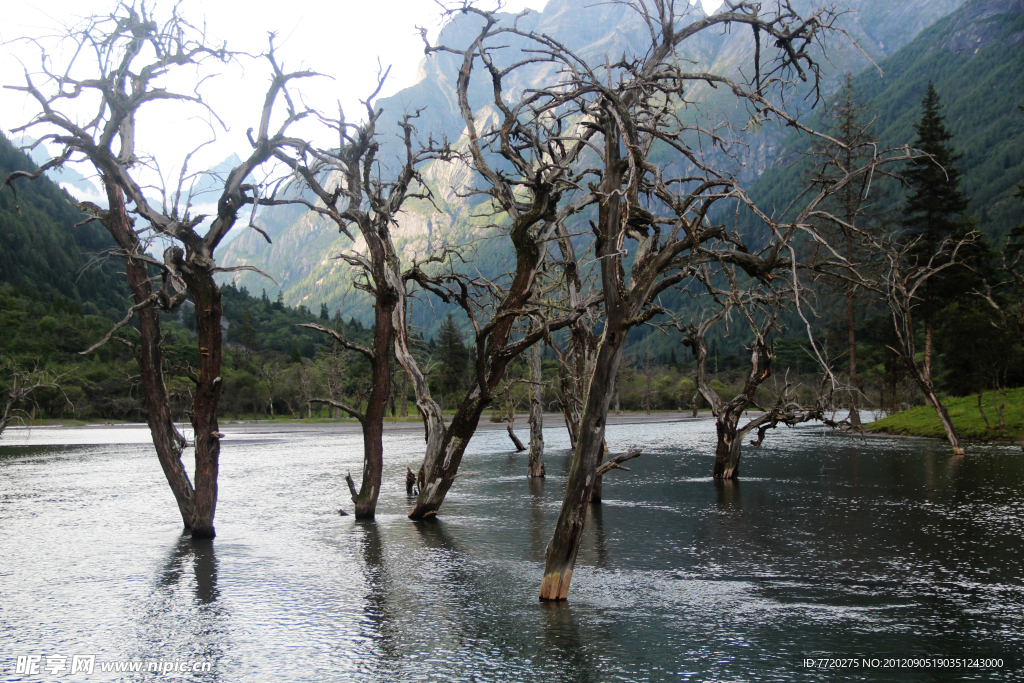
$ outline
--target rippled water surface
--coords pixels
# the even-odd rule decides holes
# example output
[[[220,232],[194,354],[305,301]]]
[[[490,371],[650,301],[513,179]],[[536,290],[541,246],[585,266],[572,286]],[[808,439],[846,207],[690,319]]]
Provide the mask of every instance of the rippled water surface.
[[[781,430],[744,454],[740,483],[718,487],[710,478],[714,426],[706,420],[608,427],[612,451],[642,445],[645,454],[605,478],[604,504],[589,517],[568,604],[542,605],[537,600],[544,550],[559,508],[566,473],[565,428],[548,430],[547,481],[533,484],[525,480],[526,457],[508,452],[508,436],[498,430],[477,433],[438,522],[416,524],[406,519],[405,466],[417,467],[423,437],[416,430],[386,435],[387,463],[378,519],[370,524],[336,514],[347,503],[342,476],[361,471],[361,437],[322,427],[226,427],[215,541],[182,539],[180,520],[144,427],[9,430],[0,445],[0,680],[138,680],[146,674],[16,674],[16,656],[95,654],[97,662],[183,660],[210,663],[210,672],[177,674],[180,681],[420,681],[847,680],[1022,680],[1024,668],[981,671],[808,671],[799,665],[805,656],[998,656],[1021,663],[1024,639],[1024,461],[1019,447],[975,446],[957,462],[940,442],[832,437],[815,428]]]

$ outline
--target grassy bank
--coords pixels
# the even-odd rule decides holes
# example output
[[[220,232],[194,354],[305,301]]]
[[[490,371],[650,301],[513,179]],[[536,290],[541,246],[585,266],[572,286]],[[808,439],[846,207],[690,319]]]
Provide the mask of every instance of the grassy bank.
[[[982,406],[989,423],[988,429],[978,407],[977,395],[957,398],[948,398],[943,401],[961,439],[981,441],[988,440],[1024,440],[1024,388],[1006,390],[1004,415],[1004,428],[1000,429],[996,405],[1001,404],[1003,399],[999,393],[987,392],[983,395]],[[894,434],[944,438],[945,434],[934,408],[928,406],[921,406],[900,412],[865,426],[867,431]]]

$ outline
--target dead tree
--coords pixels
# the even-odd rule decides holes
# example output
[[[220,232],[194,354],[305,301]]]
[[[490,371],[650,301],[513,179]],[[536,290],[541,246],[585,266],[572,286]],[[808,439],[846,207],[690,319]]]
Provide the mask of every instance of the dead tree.
[[[814,170],[813,181],[816,185],[827,186],[870,160],[877,145],[869,132],[874,120],[863,122],[862,117],[866,105],[859,101],[852,75],[848,73],[840,89],[826,107],[824,116],[828,124],[828,132],[843,144],[836,146],[827,143],[815,145],[813,151]],[[864,230],[863,225],[879,221],[878,201],[869,202],[868,190],[872,181],[871,175],[864,175],[855,183],[847,183],[843,190],[833,195],[828,203],[831,213],[841,220],[836,224],[826,220],[820,228],[850,264],[861,262],[859,232]],[[857,376],[856,311],[859,292],[854,281],[838,279],[828,284],[843,286],[845,299],[844,322],[846,327],[849,395],[849,419],[852,426],[860,427],[859,407],[860,392]],[[879,194],[876,188],[874,198]]]
[[[562,412],[569,436],[571,448],[575,448],[578,438],[585,397],[593,371],[598,343],[598,335],[594,333],[595,326],[600,319],[600,310],[591,309],[570,327],[567,341],[564,348],[552,342],[550,346],[555,352],[558,361],[559,393]],[[561,272],[561,287],[570,305],[576,305],[600,286],[594,282],[593,269],[582,272],[580,266],[585,254],[578,255],[572,236],[565,224],[557,226],[556,234],[560,257],[558,261]]]
[[[542,373],[543,346],[539,342],[531,348],[529,361],[530,375],[530,408],[529,415],[530,437],[530,448],[528,460],[527,477],[532,478],[544,478],[546,473],[544,462],[543,412],[542,397],[543,392]]]
[[[788,382],[773,402],[757,401],[757,395],[762,386],[772,375],[772,340],[778,329],[778,314],[792,307],[793,284],[782,277],[773,278],[769,284],[754,281],[744,286],[741,273],[733,266],[723,265],[719,270],[702,266],[696,276],[706,293],[701,299],[702,320],[687,324],[675,323],[675,327],[683,333],[682,344],[692,350],[695,359],[697,390],[710,406],[715,422],[717,439],[713,472],[714,480],[729,480],[739,476],[739,465],[743,440],[752,430],[759,430],[756,445],[760,445],[768,429],[779,424],[793,425],[807,420],[824,418],[826,410],[831,408],[831,402],[816,401],[809,409],[795,399]],[[739,392],[726,402],[711,385],[708,374],[708,332],[714,328],[731,324],[742,329],[730,331],[740,336],[749,335],[750,366]],[[744,414],[752,407],[758,411],[758,415],[741,424]],[[822,387],[831,386],[829,373],[825,372]],[[735,317],[740,319],[738,324],[730,320]],[[834,426],[839,424],[829,419]]]
[[[24,85],[6,87],[29,94],[41,110],[30,122],[14,131],[41,131],[39,142],[59,145],[61,153],[31,176],[76,160],[89,163],[99,175],[108,203],[106,210],[86,202],[77,205],[108,230],[125,262],[127,278],[134,302],[126,317],[86,354],[106,342],[138,316],[138,341],[134,346],[154,445],[186,526],[196,538],[213,538],[221,435],[217,419],[222,361],[221,296],[213,275],[230,270],[218,267],[212,254],[246,207],[268,202],[248,179],[278,148],[296,143],[285,135],[288,126],[306,114],[294,108],[286,90],[291,80],[312,74],[308,72],[284,73],[275,60],[272,46],[266,57],[273,74],[258,125],[248,131],[252,152],[226,176],[217,204],[217,212],[205,234],[199,228],[208,217],[194,213],[188,185],[196,179],[188,170],[189,155],[182,164],[177,189],[156,206],[143,188],[146,164],[136,144],[136,120],[150,108],[168,103],[186,103],[208,113],[209,109],[197,91],[178,93],[166,88],[163,80],[180,71],[191,83],[196,69],[205,70],[239,56],[207,43],[205,34],[175,13],[162,23],[146,9],[122,4],[109,17],[91,17],[65,35],[77,49],[63,49],[70,61],[58,67],[50,62],[55,55],[43,53],[41,83],[26,72]],[[195,304],[199,366],[188,373],[195,385],[191,411],[195,456],[194,487],[180,460],[186,441],[173,425],[161,370],[159,311],[172,311],[188,298]],[[160,261],[147,254],[147,232],[171,242]],[[75,107],[85,93],[98,102],[94,117],[82,117]],[[271,128],[275,105],[283,93],[288,107],[276,131]],[[155,289],[148,269],[159,271],[162,285]],[[24,173],[6,178],[7,185]],[[136,216],[145,223],[136,227]]]
[[[62,392],[62,383],[69,373],[52,373],[35,366],[30,370],[24,369],[11,358],[0,359],[0,432],[2,434],[11,421],[18,421],[30,415],[21,406],[32,402],[32,395],[43,389],[54,389]]]
[[[370,383],[365,411],[347,404],[337,397],[316,399],[345,412],[359,421],[363,430],[364,454],[362,481],[358,491],[350,474],[346,479],[355,507],[355,518],[373,518],[382,482],[383,454],[383,425],[392,391],[392,355],[396,309],[405,305],[399,290],[404,290],[400,260],[391,237],[391,227],[409,199],[430,199],[419,175],[419,167],[428,161],[450,159],[451,153],[446,145],[435,146],[432,141],[425,146],[417,144],[413,123],[417,114],[406,114],[399,123],[403,154],[398,171],[391,177],[385,175],[378,160],[380,143],[376,126],[382,110],[374,110],[373,101],[387,77],[385,72],[372,96],[365,101],[367,121],[358,125],[347,123],[342,111],[336,119],[325,121],[337,137],[337,148],[317,150],[308,147],[292,157],[282,150],[276,156],[302,178],[303,183],[318,199],[318,203],[304,202],[309,210],[331,220],[346,237],[355,243],[358,235],[365,246],[365,252],[347,251],[337,257],[352,266],[357,273],[355,287],[366,292],[372,298],[374,314],[373,337],[369,347],[348,339],[338,330],[315,324],[299,325],[330,335],[337,346],[366,357],[370,367]]]
[[[395,308],[402,318],[395,322],[397,358],[411,377],[418,407],[425,423],[427,444],[420,492],[409,518],[420,519],[435,516],[453,482],[470,438],[476,430],[481,414],[492,401],[509,363],[532,345],[576,320],[595,300],[583,301],[579,307],[562,306],[551,311],[535,294],[537,274],[556,226],[591,202],[589,194],[563,199],[563,194],[576,185],[570,170],[580,148],[566,148],[560,141],[571,104],[558,93],[532,93],[510,105],[503,89],[508,76],[548,58],[529,54],[505,67],[498,66],[495,55],[502,50],[498,42],[515,30],[499,26],[496,15],[467,6],[458,11],[476,14],[484,23],[468,48],[428,47],[429,51],[450,53],[463,60],[455,88],[460,112],[466,125],[465,150],[497,220],[494,225],[506,235],[516,255],[512,272],[500,280],[431,275],[416,267],[405,277],[446,301],[457,304],[466,312],[473,330],[477,358],[471,386],[461,400],[449,425],[445,425],[436,402],[431,399],[425,376],[409,350],[403,306]],[[491,82],[493,97],[488,99],[497,120],[492,126],[478,117],[468,94],[475,64],[482,64]]]
[[[916,239],[910,242],[870,240],[871,247],[884,259],[884,269],[880,277],[864,284],[880,293],[891,314],[895,341],[889,348],[901,359],[929,405],[935,409],[955,455],[963,455],[964,451],[954,425],[936,390],[929,371],[918,359],[915,313],[922,300],[923,289],[931,278],[945,269],[962,264],[960,253],[969,249],[978,238],[977,233],[971,233],[966,237],[956,241],[947,239],[937,246],[934,253],[926,261],[920,258],[910,259],[909,254],[917,245]]]
[[[659,315],[658,294],[688,278],[702,264],[718,262],[733,264],[752,279],[768,283],[785,264],[790,243],[801,228],[799,224],[780,225],[754,207],[733,176],[715,166],[702,150],[727,144],[715,128],[679,116],[686,110],[683,89],[698,81],[728,90],[759,122],[771,118],[806,131],[781,105],[792,74],[816,84],[817,66],[808,48],[830,30],[836,15],[823,10],[802,18],[786,0],[762,13],[762,3],[732,1],[726,11],[685,24],[672,0],[632,0],[629,4],[647,25],[651,42],[637,59],[626,57],[602,67],[591,66],[550,39],[546,46],[563,62],[572,82],[560,84],[564,96],[577,98],[587,116],[578,135],[587,142],[594,178],[587,182],[597,196],[598,216],[591,224],[599,267],[605,317],[562,506],[546,555],[540,600],[566,600],[602,451],[607,412],[629,330]],[[718,74],[686,72],[685,64],[673,58],[678,47],[703,31],[724,24],[751,28],[756,39],[774,47],[758,53],[750,83],[740,83]],[[746,236],[713,224],[708,215],[713,206],[728,197],[748,206],[764,228]],[[656,165],[651,161],[651,150],[674,154],[678,164]],[[751,244],[768,245],[756,250]]]
[[[512,386],[506,388],[504,409],[507,432],[517,452],[521,452],[527,449],[515,433],[514,429],[515,417],[517,402],[515,398],[512,394]]]

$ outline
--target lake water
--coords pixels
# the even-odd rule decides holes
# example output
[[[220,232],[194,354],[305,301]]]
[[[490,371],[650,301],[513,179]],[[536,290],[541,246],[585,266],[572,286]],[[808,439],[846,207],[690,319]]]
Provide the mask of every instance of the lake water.
[[[713,424],[704,420],[608,427],[612,451],[642,445],[645,454],[605,478],[604,504],[589,517],[568,604],[537,602],[544,550],[558,512],[566,473],[565,428],[548,430],[547,481],[532,484],[525,479],[526,456],[513,454],[502,431],[478,432],[437,522],[416,524],[406,518],[405,466],[417,465],[423,438],[416,430],[386,436],[387,462],[378,519],[370,524],[336,514],[339,507],[351,508],[341,477],[361,471],[361,436],[318,427],[226,426],[215,541],[194,543],[181,535],[180,519],[144,428],[112,428],[8,430],[0,445],[0,680],[405,681],[498,681],[1024,680],[1024,456],[1018,446],[973,446],[956,462],[943,442],[834,437],[816,427],[777,430],[760,449],[746,448],[739,483],[721,486],[712,482]],[[1002,658],[1002,669],[809,670],[801,665],[806,658]],[[67,657],[66,668],[19,675],[18,656]],[[93,673],[69,673],[73,656],[95,656]],[[197,672],[144,673],[169,661],[197,666]],[[103,672],[117,663],[141,663],[141,673]]]

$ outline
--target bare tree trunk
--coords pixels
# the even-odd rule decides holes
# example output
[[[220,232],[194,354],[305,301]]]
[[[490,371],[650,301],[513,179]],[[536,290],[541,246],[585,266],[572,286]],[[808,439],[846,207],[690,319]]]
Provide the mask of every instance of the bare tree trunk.
[[[739,414],[730,416],[731,420],[716,419],[717,440],[714,473],[714,477],[716,481],[736,479],[739,475],[739,464],[742,446],[742,435],[738,431],[736,422]]]
[[[612,385],[622,356],[626,335],[625,330],[607,329],[602,339],[581,425],[579,441],[575,450],[555,531],[547,546],[545,556],[545,570],[540,590],[540,599],[544,601],[563,600],[567,598],[584,525],[599,462],[603,455],[606,420],[610,402],[610,393],[606,390]]]
[[[623,171],[619,163],[621,138],[614,127],[608,126],[605,131],[604,147],[606,175],[602,182],[607,194],[599,203],[598,223],[601,238],[595,246],[595,254],[601,261],[601,285],[605,300],[605,327],[597,347],[594,366],[585,395],[585,408],[580,424],[579,439],[572,455],[572,461],[556,526],[545,552],[545,566],[539,596],[541,601],[558,601],[567,599],[569,589],[599,464],[604,454],[605,432],[608,412],[629,329],[628,321],[636,315],[620,297],[624,292],[615,241],[621,222],[622,197],[614,192],[622,185]]]
[[[159,462],[177,503],[185,528],[192,528],[196,508],[194,488],[180,459],[187,440],[176,430],[170,411],[162,374],[162,356],[159,312],[152,306],[138,311],[140,341],[134,349],[147,410],[147,418]],[[124,253],[139,253],[143,250],[128,220],[123,193],[111,180],[103,179],[110,208],[104,222],[106,227]],[[127,280],[135,306],[149,299],[153,293],[146,267],[143,262],[125,258]]]
[[[923,377],[918,377],[918,384],[927,401],[933,406],[939,417],[947,436],[949,442],[955,455],[964,455],[964,450],[961,444],[957,433],[947,410],[940,400],[930,383],[923,381]]]
[[[507,424],[507,432],[515,447],[518,452],[526,451],[526,446],[522,442],[516,435],[514,432],[512,424]]]
[[[182,271],[182,276],[188,286],[194,301],[199,351],[199,375],[197,380],[191,419],[194,431],[195,465],[195,510],[192,527],[193,538],[211,538],[215,537],[214,522],[218,492],[217,480],[219,469],[220,437],[217,410],[222,384],[220,373],[222,361],[221,295],[211,273],[193,266]]]
[[[857,427],[862,424],[859,416],[858,399],[857,364],[856,338],[855,301],[855,290],[850,284],[847,294],[846,309],[845,313],[848,337],[849,371],[850,397],[849,412],[849,420],[851,425]]]
[[[16,402],[13,397],[5,402],[2,414],[0,414],[0,433],[1,435],[10,422],[12,415],[12,411]]]
[[[408,375],[403,372],[401,392],[400,411],[400,417],[408,417],[408,392],[409,382]]]
[[[979,412],[986,426],[986,430],[990,430],[990,425],[987,417],[985,413],[983,408],[982,401],[983,391],[978,393],[977,398],[977,404]]]
[[[897,344],[891,348],[899,355],[927,402],[937,411],[955,456],[964,454],[958,435],[946,409],[939,398],[929,377],[930,367],[928,353],[924,354],[925,359],[924,367],[919,366],[916,359],[916,348],[914,340],[914,325],[912,313],[912,300],[910,294],[913,290],[907,287],[905,282],[899,282],[898,272],[894,266],[891,281],[897,284],[889,286],[897,288],[897,295],[890,294],[889,302]],[[931,347],[930,324],[926,319],[925,328],[926,349]],[[911,275],[919,281],[930,276],[934,271]]]
[[[542,373],[543,347],[538,343],[531,349],[530,364],[530,377],[532,384],[529,419],[530,431],[530,449],[527,473],[528,478],[545,478],[544,453],[543,420],[542,391]]]
[[[564,363],[559,362],[559,381],[561,393],[561,404],[563,416],[566,426],[570,442],[570,448],[575,448],[578,438],[578,428],[579,422],[574,416],[574,407],[572,403],[575,399],[571,384],[571,380],[569,376],[569,370]]]
[[[440,405],[432,398],[426,376],[415,359],[409,346],[408,327],[406,319],[406,302],[408,297],[402,275],[396,268],[388,273],[391,283],[399,297],[399,304],[392,310],[392,327],[395,337],[394,347],[396,359],[403,368],[413,387],[417,408],[424,422],[425,436],[425,458],[417,477],[419,490],[415,512],[426,487],[426,466],[428,458],[437,453],[446,442],[447,429]]]
[[[372,383],[365,413],[361,421],[364,445],[364,464],[361,485],[358,493],[353,491],[354,512],[356,519],[370,519],[374,518],[382,480],[383,462],[383,427],[391,385],[392,314],[398,299],[384,287],[383,278],[379,278],[376,292],[375,319],[371,364]],[[375,263],[385,258],[383,254],[384,245],[378,244],[372,246],[371,250],[381,250],[381,254],[374,254]]]
[[[457,408],[450,425],[446,428],[435,450],[431,450],[429,441],[423,464],[424,483],[413,509],[409,514],[410,519],[423,519],[435,516],[455,479],[463,455],[470,439],[475,432],[481,415],[490,402],[482,397],[479,386],[476,386],[466,395]]]
[[[926,381],[929,385],[933,385],[932,366],[933,327],[931,316],[930,315],[925,318],[924,327],[923,373]]]
[[[591,504],[598,505],[602,504],[603,494],[603,477],[600,475],[596,475],[593,484],[589,501]],[[598,457],[597,466],[600,468],[604,461],[604,456],[607,451],[607,445],[605,442]]]

